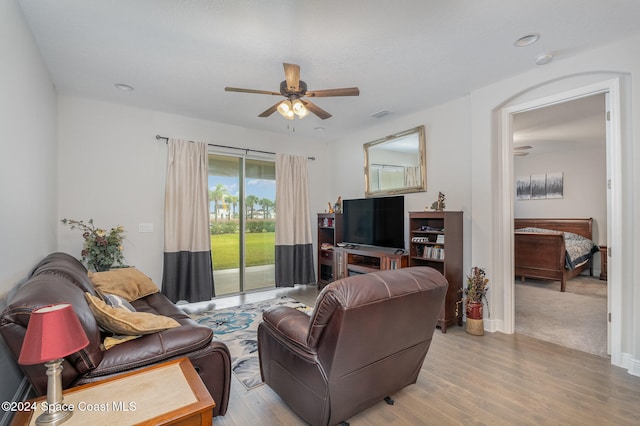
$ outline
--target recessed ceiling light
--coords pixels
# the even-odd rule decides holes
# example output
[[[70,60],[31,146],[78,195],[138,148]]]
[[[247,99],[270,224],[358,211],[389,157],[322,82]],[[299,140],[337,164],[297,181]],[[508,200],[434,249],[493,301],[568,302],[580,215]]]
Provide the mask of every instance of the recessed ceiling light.
[[[315,127],[314,130],[318,132],[321,132],[325,130],[325,128],[320,126],[321,127]]]
[[[540,36],[539,34],[535,33],[531,33],[520,38],[513,44],[518,47],[524,47],[533,44],[539,40]]]
[[[539,65],[544,65],[550,63],[553,59],[553,55],[550,53],[546,53],[542,55],[541,55],[536,58],[536,64]]]
[[[121,83],[117,83],[116,85],[115,83],[115,87],[120,90],[123,91],[127,92],[134,91],[134,87],[131,86],[126,84]]]

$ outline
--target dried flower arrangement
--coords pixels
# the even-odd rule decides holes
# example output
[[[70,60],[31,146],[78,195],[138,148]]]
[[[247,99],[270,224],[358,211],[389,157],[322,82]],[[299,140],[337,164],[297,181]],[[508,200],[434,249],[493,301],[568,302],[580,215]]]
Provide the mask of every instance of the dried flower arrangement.
[[[467,303],[472,302],[477,302],[482,303],[483,299],[487,304],[487,310],[488,308],[488,301],[486,297],[489,279],[486,277],[486,273],[484,269],[476,266],[471,269],[471,273],[467,277],[467,284],[464,292],[467,298]]]

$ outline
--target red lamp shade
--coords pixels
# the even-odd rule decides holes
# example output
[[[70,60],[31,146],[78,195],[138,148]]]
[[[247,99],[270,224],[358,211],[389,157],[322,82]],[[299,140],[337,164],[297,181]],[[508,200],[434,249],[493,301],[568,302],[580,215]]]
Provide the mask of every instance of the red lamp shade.
[[[64,303],[39,308],[31,313],[29,322],[18,361],[22,365],[37,364],[59,359],[85,348],[89,343],[88,339],[71,304]]]

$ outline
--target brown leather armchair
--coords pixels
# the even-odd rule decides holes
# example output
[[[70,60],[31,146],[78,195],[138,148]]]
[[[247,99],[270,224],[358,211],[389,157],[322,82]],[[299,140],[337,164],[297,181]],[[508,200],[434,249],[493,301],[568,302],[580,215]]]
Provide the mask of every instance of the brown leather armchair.
[[[349,277],[332,283],[325,287],[317,298],[312,317],[290,307],[279,307],[266,311],[258,330],[258,345],[262,378],[302,419],[313,425],[333,425],[345,420],[408,385],[415,383],[430,344],[448,285],[446,280],[437,270],[427,267],[414,267]]]

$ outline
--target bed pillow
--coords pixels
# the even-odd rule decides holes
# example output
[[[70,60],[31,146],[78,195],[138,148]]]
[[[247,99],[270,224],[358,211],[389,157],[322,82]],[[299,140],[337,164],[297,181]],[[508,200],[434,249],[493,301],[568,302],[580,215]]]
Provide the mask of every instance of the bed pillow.
[[[119,268],[101,272],[89,273],[89,277],[93,285],[102,293],[117,295],[122,297],[130,302],[155,293],[160,292],[158,286],[146,275],[135,268]]]
[[[142,312],[131,312],[125,309],[112,307],[106,304],[105,302],[89,293],[84,293],[90,308],[96,320],[101,327],[106,330],[117,335],[136,335],[151,334],[160,331],[181,326],[178,322],[171,318],[165,316]]]

